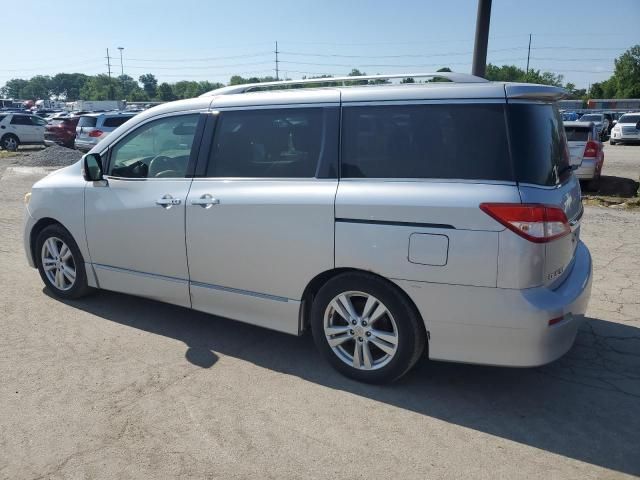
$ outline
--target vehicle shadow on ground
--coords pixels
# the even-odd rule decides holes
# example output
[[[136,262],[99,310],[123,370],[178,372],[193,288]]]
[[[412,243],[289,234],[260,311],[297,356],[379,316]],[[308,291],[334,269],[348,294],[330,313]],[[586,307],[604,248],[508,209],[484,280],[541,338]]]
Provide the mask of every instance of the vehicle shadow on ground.
[[[214,367],[219,354],[230,356],[331,388],[344,391],[581,461],[630,474],[640,474],[640,458],[638,446],[640,427],[640,328],[589,317],[582,326],[574,347],[565,357],[548,366],[529,369],[514,369],[465,365],[421,360],[409,374],[393,385],[375,386],[357,383],[339,375],[320,358],[309,335],[295,337],[157,302],[110,292],[100,292],[83,300],[65,302],[72,306],[117,323],[184,342],[186,360],[202,368]]]
[[[638,193],[638,188],[640,187],[640,183],[630,178],[613,176],[602,175],[600,178],[597,189],[593,190],[588,190],[589,182],[581,182],[581,187],[584,193],[592,195],[594,194],[606,196],[612,196],[628,198],[635,197]]]

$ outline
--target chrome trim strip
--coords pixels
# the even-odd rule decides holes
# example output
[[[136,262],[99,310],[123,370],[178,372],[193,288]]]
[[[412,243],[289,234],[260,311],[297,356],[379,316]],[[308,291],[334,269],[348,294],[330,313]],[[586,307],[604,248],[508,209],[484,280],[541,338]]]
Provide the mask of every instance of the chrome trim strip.
[[[254,297],[271,300],[288,303],[290,299],[283,297],[257,292],[250,291],[229,287],[217,285],[191,281],[190,284],[192,286],[216,290]]]
[[[377,225],[396,226],[400,226],[422,228],[451,229],[455,229],[454,225],[444,224],[414,222],[408,222],[394,221],[378,220],[343,218],[336,218],[335,223],[345,223],[364,224]]]
[[[362,106],[375,106],[398,105],[409,105],[454,104],[507,104],[506,99],[502,97],[474,98],[467,98],[454,97],[450,98],[430,99],[412,99],[378,100],[373,100],[369,101],[365,100],[357,100],[355,101],[343,100],[342,104],[343,108]]]
[[[176,283],[185,284],[189,282],[185,279],[174,277],[138,271],[124,268],[110,266],[102,264],[95,264],[95,263],[91,265],[95,268],[130,274],[145,277],[159,279],[169,281]]]

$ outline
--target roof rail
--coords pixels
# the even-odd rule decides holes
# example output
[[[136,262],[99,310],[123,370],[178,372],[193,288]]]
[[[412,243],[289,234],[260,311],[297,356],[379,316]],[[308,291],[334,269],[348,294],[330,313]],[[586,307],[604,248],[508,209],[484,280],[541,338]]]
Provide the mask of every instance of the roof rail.
[[[451,82],[460,83],[480,83],[489,82],[486,79],[469,74],[450,72],[435,72],[433,73],[380,74],[376,75],[356,76],[334,77],[310,78],[297,80],[290,80],[245,84],[228,86],[213,90],[200,95],[202,97],[218,95],[225,95],[245,93],[257,89],[276,89],[280,87],[286,88],[299,85],[303,87],[306,84],[336,84],[347,85],[352,82],[366,80],[381,80],[411,78],[445,78]]]

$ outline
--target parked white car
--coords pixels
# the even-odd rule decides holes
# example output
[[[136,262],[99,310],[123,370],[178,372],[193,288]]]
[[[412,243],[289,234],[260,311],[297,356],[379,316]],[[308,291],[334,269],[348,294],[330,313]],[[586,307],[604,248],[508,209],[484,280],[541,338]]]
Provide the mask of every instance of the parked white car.
[[[44,144],[44,132],[47,122],[43,119],[35,115],[16,113],[0,113],[0,147],[4,149],[14,151],[21,145],[39,145]]]
[[[610,139],[610,144],[613,145],[623,142],[640,142],[640,112],[636,113],[628,113],[621,116],[615,126],[613,127]]]
[[[592,269],[589,251],[579,238],[582,207],[579,182],[571,172],[562,120],[553,101],[565,93],[556,87],[491,82],[468,75],[440,72],[423,76],[447,77],[451,82],[296,89],[316,80],[225,87],[198,98],[165,104],[143,112],[110,134],[78,163],[60,170],[37,182],[26,198],[24,244],[30,266],[37,267],[46,286],[54,295],[71,300],[98,288],[146,297],[296,335],[311,329],[318,349],[338,371],[363,382],[389,382],[403,375],[426,353],[430,359],[521,367],[545,364],[563,355],[572,345],[590,295]],[[325,80],[334,83],[406,77],[399,75]]]

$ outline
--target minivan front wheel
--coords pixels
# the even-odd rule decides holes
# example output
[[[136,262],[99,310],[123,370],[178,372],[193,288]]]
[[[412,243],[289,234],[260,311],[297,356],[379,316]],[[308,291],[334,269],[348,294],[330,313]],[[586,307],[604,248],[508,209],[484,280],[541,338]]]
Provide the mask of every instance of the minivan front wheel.
[[[76,243],[70,234],[62,226],[54,224],[43,229],[38,236],[36,242],[37,265],[41,277],[48,289],[55,295],[61,298],[72,299],[82,297],[91,291],[87,281],[83,258]]]
[[[344,375],[357,380],[372,383],[384,383],[393,381],[405,374],[415,363],[425,349],[425,336],[421,321],[414,309],[395,287],[380,278],[368,274],[356,272],[339,275],[327,283],[318,293],[312,307],[312,330],[316,345],[333,366]]]

